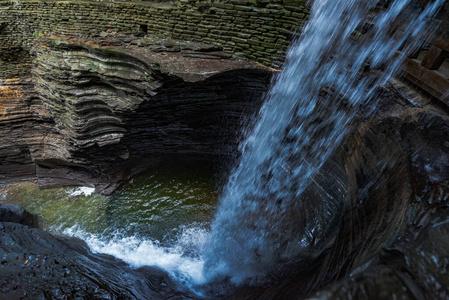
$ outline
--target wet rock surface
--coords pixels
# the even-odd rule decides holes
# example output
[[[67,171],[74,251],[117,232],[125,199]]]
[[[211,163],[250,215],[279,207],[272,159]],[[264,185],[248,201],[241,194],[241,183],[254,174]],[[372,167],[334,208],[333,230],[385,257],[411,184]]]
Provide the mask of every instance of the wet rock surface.
[[[318,209],[315,219],[328,214],[328,220],[338,220],[329,236],[323,236],[321,232],[327,227],[318,227],[312,234],[320,246],[306,247],[316,256],[309,259],[292,262],[278,272],[272,273],[272,282],[263,287],[246,287],[238,289],[233,295],[232,299],[393,299],[447,299],[449,285],[447,273],[449,226],[448,188],[449,178],[449,119],[446,111],[434,106],[430,100],[415,93],[411,89],[398,82],[394,82],[381,91],[377,100],[379,109],[370,118],[362,118],[356,122],[351,133],[333,158],[323,170],[329,178],[336,175],[343,184],[343,194],[339,197],[317,197],[305,207],[303,214]],[[328,189],[330,185],[322,185],[327,181],[318,179],[306,192],[320,196],[319,192]],[[334,201],[339,210],[319,211],[321,201]],[[342,167],[345,171],[342,179],[340,175]]]
[[[17,205],[9,204],[0,204],[0,222],[7,222],[16,223],[29,226],[30,227],[39,228],[39,217],[32,214],[27,211],[21,207]]]
[[[27,226],[30,219],[38,218],[16,206],[2,205],[0,211],[0,299],[193,299],[191,295],[176,284],[164,273],[160,269],[146,267],[137,269],[133,269],[123,262],[108,255],[94,254],[88,250],[87,245],[80,239],[55,236],[38,228]]]

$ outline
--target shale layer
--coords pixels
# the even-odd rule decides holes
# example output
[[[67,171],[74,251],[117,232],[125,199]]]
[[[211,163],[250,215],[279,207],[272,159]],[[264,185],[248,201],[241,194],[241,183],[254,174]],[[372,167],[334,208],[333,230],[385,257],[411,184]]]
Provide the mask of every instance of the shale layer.
[[[239,137],[238,132],[243,123],[243,117],[253,113],[266,90],[272,71],[262,66],[242,60],[233,59],[218,47],[200,43],[184,42],[170,39],[130,38],[115,35],[94,41],[65,36],[51,36],[34,41],[31,75],[7,78],[1,89],[0,135],[4,141],[1,146],[0,175],[4,179],[14,177],[35,177],[42,185],[57,184],[81,184],[90,182],[105,188],[110,184],[132,175],[134,167],[143,168],[146,161],[153,164],[159,156],[182,155],[201,156],[204,160],[234,155]]]
[[[30,49],[35,38],[41,35],[51,33],[75,34],[93,36],[109,30],[131,34],[138,32],[156,34],[178,39],[216,44],[223,47],[226,52],[268,64],[280,64],[283,55],[289,44],[291,38],[307,17],[308,11],[304,0],[272,1],[204,1],[200,0],[188,1],[76,1],[30,0],[20,1],[0,0],[0,49],[12,49],[17,48]]]

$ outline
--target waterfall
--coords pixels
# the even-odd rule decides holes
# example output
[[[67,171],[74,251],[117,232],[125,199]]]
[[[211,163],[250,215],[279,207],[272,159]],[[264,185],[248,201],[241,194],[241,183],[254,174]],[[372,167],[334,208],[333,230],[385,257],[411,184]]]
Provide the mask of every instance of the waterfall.
[[[314,0],[309,21],[304,28],[301,37],[294,41],[287,55],[283,71],[278,74],[253,125],[240,146],[241,156],[222,193],[205,254],[205,274],[211,280],[229,278],[236,284],[251,278],[260,278],[272,271],[279,262],[298,257],[314,242],[315,231],[325,230],[321,228],[309,228],[303,232],[285,231],[289,226],[289,210],[293,207],[301,207],[301,198],[314,177],[342,141],[356,115],[363,107],[365,111],[375,106],[375,92],[397,72],[407,55],[423,42],[426,35],[426,22],[445,1],[435,0],[422,10],[413,6],[412,0],[394,0],[387,6],[374,0]]]

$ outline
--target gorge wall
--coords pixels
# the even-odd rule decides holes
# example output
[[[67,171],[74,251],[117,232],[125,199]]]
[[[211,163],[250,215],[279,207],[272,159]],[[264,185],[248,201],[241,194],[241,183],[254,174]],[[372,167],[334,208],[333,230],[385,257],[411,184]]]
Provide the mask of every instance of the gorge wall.
[[[112,165],[158,154],[182,153],[204,155],[225,155],[235,152],[243,117],[254,112],[267,89],[274,70],[268,67],[278,67],[282,64],[285,52],[292,38],[308,17],[308,5],[306,0],[241,0],[205,1],[201,0],[151,1],[76,1],[0,0],[0,135],[4,141],[0,148],[0,178],[7,178],[13,173],[20,176],[40,174],[39,178],[57,178],[78,177],[67,174],[66,165],[81,172],[85,165],[104,165],[92,176],[97,177]],[[447,105],[449,101],[445,92],[449,87],[449,59],[447,41],[448,3],[438,19],[441,24],[437,43],[427,45],[408,60],[404,70],[407,78]],[[54,171],[55,167],[62,165],[62,171]]]
[[[307,16],[307,8],[304,0],[288,0],[222,1],[182,0],[157,2],[153,1],[76,1],[28,0],[20,1],[0,0],[0,53],[14,49],[30,49],[35,38],[41,35],[54,32],[62,34],[73,34],[94,36],[108,30],[126,33],[149,33],[179,39],[216,44],[223,47],[226,52],[266,64],[279,66],[293,34],[300,28]]]
[[[274,1],[127,1],[0,1],[0,97],[1,103],[0,134],[5,142],[0,148],[0,178],[36,176],[44,185],[56,178],[58,183],[92,182],[93,177],[102,182],[114,181],[106,173],[132,161],[164,154],[179,153],[211,156],[235,153],[242,117],[253,112],[268,87],[272,71],[262,66],[280,66],[290,41],[307,17],[307,8],[304,0]],[[177,59],[181,64],[172,64]]]
[[[101,185],[105,188],[118,180],[132,176],[135,171],[156,163],[161,156],[199,156],[207,160],[215,160],[219,157],[231,157],[236,151],[239,129],[245,120],[244,116],[253,113],[267,88],[272,71],[267,68],[248,61],[232,59],[217,47],[205,44],[170,40],[146,40],[115,35],[91,40],[66,35],[62,36],[51,35],[38,39],[34,42],[32,68],[22,76],[7,78],[1,88],[0,136],[3,142],[0,148],[0,178],[35,177],[40,184],[90,184]],[[143,48],[140,43],[149,43]]]

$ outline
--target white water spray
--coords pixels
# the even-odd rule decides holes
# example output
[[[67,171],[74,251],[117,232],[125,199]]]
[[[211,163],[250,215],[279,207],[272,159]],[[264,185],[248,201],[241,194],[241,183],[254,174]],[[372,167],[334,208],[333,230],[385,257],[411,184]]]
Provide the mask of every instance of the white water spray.
[[[174,241],[168,245],[161,245],[160,241],[134,236],[128,236],[119,232],[112,237],[102,237],[101,235],[89,233],[78,226],[76,226],[62,230],[63,234],[80,238],[85,241],[91,250],[96,253],[108,254],[123,260],[133,267],[151,266],[161,268],[171,275],[172,278],[182,283],[187,287],[194,289],[194,287],[205,283],[205,278],[203,272],[204,262],[199,255],[203,250],[204,245],[207,239],[208,233],[203,226],[198,225],[180,228],[178,235]]]

